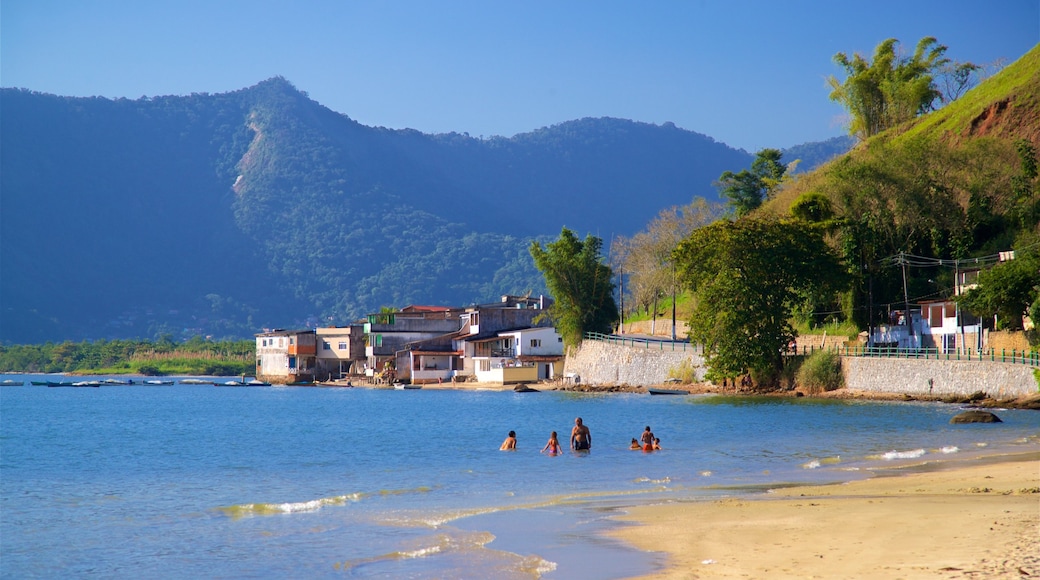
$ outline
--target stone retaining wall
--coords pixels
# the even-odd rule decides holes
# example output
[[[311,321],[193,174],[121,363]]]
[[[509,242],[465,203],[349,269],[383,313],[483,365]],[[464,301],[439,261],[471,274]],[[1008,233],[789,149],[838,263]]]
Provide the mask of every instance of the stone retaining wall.
[[[855,390],[916,395],[969,395],[982,391],[995,398],[1011,398],[1036,393],[1038,389],[1032,367],[1027,365],[986,361],[971,361],[854,357],[842,357],[842,365],[846,388]],[[569,349],[564,368],[564,376],[577,375],[581,384],[647,386],[663,384],[669,377],[669,371],[678,368],[685,360],[696,369],[697,380],[703,381],[706,369],[700,352],[692,349],[672,351],[669,343],[664,344],[665,351],[655,344],[650,347],[622,345],[603,341],[585,340],[579,348]]]
[[[652,344],[648,347],[623,345],[587,339],[579,347],[569,350],[564,369],[565,378],[576,374],[581,384],[598,385],[619,385],[642,386],[663,384],[669,377],[669,371],[678,367],[685,361],[695,367],[698,382],[703,380],[705,369],[703,359],[699,352],[687,346],[685,351],[680,349],[682,345],[674,345],[679,350],[672,350],[673,345],[665,342],[663,351],[659,345]]]
[[[997,399],[1012,398],[1037,392],[1037,386],[1032,367],[1026,365],[985,361],[973,361],[843,357],[842,366],[846,388],[865,391],[910,394],[957,395],[969,395],[981,391]]]

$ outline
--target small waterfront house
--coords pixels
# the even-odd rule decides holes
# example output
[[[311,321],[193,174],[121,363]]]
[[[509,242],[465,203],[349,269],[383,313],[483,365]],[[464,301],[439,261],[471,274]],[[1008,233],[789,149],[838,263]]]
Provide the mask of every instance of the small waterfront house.
[[[557,364],[563,359],[562,342],[543,313],[552,301],[542,296],[536,298],[505,295],[499,302],[468,307],[460,314],[454,332],[406,343],[395,353],[396,378],[416,383],[444,382],[466,380],[472,377],[482,381],[501,383],[531,381],[555,376]],[[514,369],[503,372],[503,368]]]
[[[363,324],[353,324],[345,326],[321,327],[315,329],[317,346],[316,359],[317,363],[316,376],[318,380],[339,379],[352,374],[363,374],[366,357],[366,348]]]
[[[314,330],[276,330],[256,335],[256,375],[259,380],[282,384],[313,381],[316,367],[316,339]]]

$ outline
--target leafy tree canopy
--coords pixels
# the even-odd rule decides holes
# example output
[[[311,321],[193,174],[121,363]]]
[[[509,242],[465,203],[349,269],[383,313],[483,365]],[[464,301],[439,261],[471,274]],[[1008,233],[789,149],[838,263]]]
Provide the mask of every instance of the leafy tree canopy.
[[[578,239],[572,231],[564,227],[556,241],[547,243],[544,249],[539,242],[531,242],[530,253],[536,266],[544,275],[546,284],[555,302],[548,311],[558,331],[568,345],[580,344],[585,332],[611,333],[618,316],[618,310],[614,295],[614,287],[612,269],[603,262],[601,255],[602,240],[590,234],[583,241]]]
[[[1010,330],[1023,330],[1023,317],[1040,298],[1040,238],[1032,235],[1023,236],[1015,251],[1014,259],[1003,262],[990,269],[979,272],[978,285],[961,296],[959,300],[964,307],[977,316],[988,317],[996,316],[998,328]]]
[[[751,372],[768,377],[782,367],[782,353],[795,335],[791,322],[792,309],[805,293],[827,288],[838,289],[844,282],[843,269],[837,257],[824,242],[818,230],[802,222],[765,218],[721,221],[696,230],[677,247],[675,257],[681,279],[698,297],[690,323],[691,340],[704,344],[710,378],[732,378]]]
[[[676,206],[662,211],[648,225],[646,229],[630,238],[619,237],[612,243],[611,253],[613,261],[627,281],[626,294],[635,306],[648,309],[657,297],[674,290],[675,281],[672,254],[677,245],[697,228],[710,224],[723,215],[723,208],[721,204],[707,201],[702,198],[695,198],[692,203],[681,207]]]
[[[935,102],[945,102],[963,93],[972,81],[972,76],[980,67],[970,63],[954,63],[944,56],[947,48],[932,37],[925,37],[919,41],[913,54],[908,57],[898,53],[898,39],[890,38],[877,45],[872,61],[856,53],[851,57],[843,52],[834,55],[834,61],[844,69],[847,76],[842,82],[832,75],[827,82],[831,88],[830,98],[845,107],[851,117],[850,133],[865,139],[935,108]],[[937,78],[943,78],[944,93],[937,84]]]
[[[720,175],[717,185],[722,195],[728,199],[738,217],[745,215],[757,208],[774,193],[781,183],[787,170],[787,166],[780,162],[783,153],[779,150],[766,148],[758,152],[750,170],[743,170],[738,173],[726,171]]]

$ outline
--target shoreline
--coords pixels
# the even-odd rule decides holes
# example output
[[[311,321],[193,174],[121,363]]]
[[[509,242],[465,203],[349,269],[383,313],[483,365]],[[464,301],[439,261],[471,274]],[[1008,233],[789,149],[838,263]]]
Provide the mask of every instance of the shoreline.
[[[637,577],[646,580],[667,580],[691,578],[1022,578],[1040,575],[1040,451],[930,463],[935,469],[915,471],[913,465],[848,483],[776,489],[758,496],[634,506],[615,519],[626,524],[608,535],[642,551],[665,556],[665,568]]]

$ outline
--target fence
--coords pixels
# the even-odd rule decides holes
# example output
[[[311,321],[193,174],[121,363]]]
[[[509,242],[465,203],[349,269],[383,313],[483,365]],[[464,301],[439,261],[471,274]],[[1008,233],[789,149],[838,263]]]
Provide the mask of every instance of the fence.
[[[622,346],[642,347],[648,350],[654,350],[680,352],[688,352],[702,354],[703,350],[703,346],[691,344],[687,341],[676,341],[648,338],[632,338],[621,335],[610,335],[599,333],[589,332],[584,335],[584,340],[594,340]]]
[[[1040,368],[1040,352],[1034,351],[998,349],[952,349],[944,351],[936,348],[902,349],[887,347],[873,347],[857,345],[837,345],[828,348],[803,347],[793,354],[810,355],[817,350],[826,350],[845,357],[864,357],[910,359],[981,361],[1021,364]]]
[[[829,347],[804,346],[786,354],[810,355],[819,350],[826,350],[844,357],[862,357],[914,359],[981,361],[1021,364],[1034,367],[1040,367],[1040,352],[1032,350],[982,349],[957,349],[943,350],[935,348],[903,349],[887,347],[872,347],[857,345],[837,345]],[[694,353],[703,354],[703,346],[683,341],[657,340],[650,338],[636,338],[598,333],[585,333],[585,340],[595,340],[623,346],[641,347],[650,350],[673,351],[684,352],[688,350]]]

